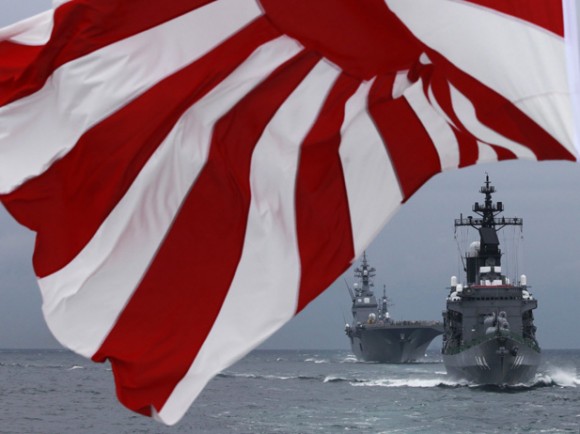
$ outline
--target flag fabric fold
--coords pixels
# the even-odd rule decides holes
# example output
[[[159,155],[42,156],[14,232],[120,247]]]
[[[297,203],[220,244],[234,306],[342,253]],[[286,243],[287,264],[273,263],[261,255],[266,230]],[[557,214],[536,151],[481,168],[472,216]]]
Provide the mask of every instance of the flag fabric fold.
[[[37,233],[33,262],[43,299],[43,313],[53,334],[66,347],[97,362],[110,360],[120,401],[130,409],[172,425],[178,421],[211,378],[263,342],[333,282],[369,244],[396,210],[436,173],[480,163],[512,159],[576,161],[579,89],[578,11],[573,0],[316,0],[175,0],[161,5],[133,0],[72,0],[55,2],[53,10],[0,30],[0,200],[17,221]]]

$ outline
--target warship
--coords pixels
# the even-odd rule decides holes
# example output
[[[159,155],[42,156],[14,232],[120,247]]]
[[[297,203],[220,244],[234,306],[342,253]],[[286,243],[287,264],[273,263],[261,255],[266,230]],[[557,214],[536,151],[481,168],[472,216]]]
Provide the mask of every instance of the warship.
[[[485,196],[484,204],[474,203],[472,211],[479,216],[455,219],[455,232],[461,227],[475,228],[479,235],[479,241],[473,241],[461,258],[466,280],[465,284],[459,283],[457,277],[452,276],[443,316],[444,330],[442,345],[442,357],[449,376],[455,379],[461,379],[484,385],[509,385],[525,383],[534,377],[541,358],[541,350],[536,339],[533,312],[538,302],[532,295],[525,275],[521,275],[518,282],[513,283],[502,272],[502,252],[499,246],[498,231],[507,226],[515,226],[522,230],[523,219],[499,217],[504,209],[502,202],[493,203],[491,194],[496,192],[487,175],[480,192]]]
[[[352,289],[347,285],[352,301],[352,325],[347,323],[345,327],[346,334],[350,340],[352,350],[359,361],[386,363],[408,363],[417,361],[424,357],[426,349],[435,337],[443,333],[443,323],[435,321],[395,321],[391,319],[388,309],[389,301],[384,287],[382,299],[378,301],[373,290],[374,285],[375,269],[368,264],[365,251],[363,255],[361,266],[355,269],[355,282]]]

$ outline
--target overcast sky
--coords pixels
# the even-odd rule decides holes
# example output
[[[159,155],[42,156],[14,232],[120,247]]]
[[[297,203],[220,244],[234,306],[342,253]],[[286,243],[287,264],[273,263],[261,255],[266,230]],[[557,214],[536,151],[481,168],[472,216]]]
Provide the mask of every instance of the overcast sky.
[[[458,275],[459,256],[453,229],[453,221],[460,213],[470,216],[472,203],[483,200],[479,190],[488,172],[497,190],[494,199],[504,203],[506,217],[522,217],[524,221],[524,239],[520,249],[523,253],[517,272],[526,274],[534,296],[538,299],[538,308],[535,313],[539,341],[542,348],[580,348],[580,324],[577,320],[580,300],[580,166],[567,162],[506,162],[478,166],[437,175],[418,192],[389,223],[367,251],[369,261],[377,269],[376,288],[387,286],[388,295],[392,300],[391,316],[396,319],[441,319],[451,275]],[[33,234],[16,224],[4,210],[0,208],[0,348],[57,348],[58,344],[50,334],[42,317],[40,296],[31,266]],[[264,344],[263,348],[318,349],[348,348],[348,340],[344,333],[344,324],[350,317],[350,302],[343,279],[353,283],[351,269],[322,295],[286,326]],[[0,0],[0,27],[48,8],[52,2],[46,0]],[[509,245],[500,234],[500,241],[505,252]],[[515,272],[515,263],[511,263],[510,271]],[[433,347],[441,344],[438,339]]]

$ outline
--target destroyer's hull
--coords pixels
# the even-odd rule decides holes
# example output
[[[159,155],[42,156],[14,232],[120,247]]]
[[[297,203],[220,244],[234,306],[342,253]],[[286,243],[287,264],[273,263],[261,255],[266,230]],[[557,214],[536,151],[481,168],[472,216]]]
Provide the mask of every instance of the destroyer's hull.
[[[423,358],[426,350],[429,345],[436,336],[442,334],[443,330],[441,325],[425,326],[390,326],[369,326],[358,329],[349,334],[352,351],[360,361],[387,363],[405,363],[414,362]]]
[[[506,337],[498,338],[494,337],[484,342],[454,354],[443,354],[443,360],[450,377],[459,380],[463,379],[477,384],[488,385],[510,385],[526,383],[533,379],[537,371],[541,357],[540,351]]]

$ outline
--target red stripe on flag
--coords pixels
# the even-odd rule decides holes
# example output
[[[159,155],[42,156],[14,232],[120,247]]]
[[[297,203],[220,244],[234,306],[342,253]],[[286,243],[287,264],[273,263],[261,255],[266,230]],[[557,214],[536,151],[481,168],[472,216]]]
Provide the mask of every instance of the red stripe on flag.
[[[346,72],[362,79],[370,79],[378,74],[406,69],[413,63],[420,53],[419,44],[397,17],[390,11],[383,0],[259,0],[269,18],[281,31],[298,40],[306,47],[317,51],[336,64]]]
[[[212,327],[228,291],[242,253],[251,196],[249,180],[252,152],[264,129],[281,105],[320,59],[311,52],[301,54],[278,69],[264,82],[250,93],[216,124],[208,161],[184,202],[168,234],[141,283],[93,360],[102,361],[107,358],[111,361],[116,381],[119,399],[126,406],[140,413],[149,414],[151,404],[159,411],[177,384],[187,372]]]
[[[564,35],[562,0],[467,0],[468,2],[480,5],[518,18],[544,28],[563,37]]]
[[[12,44],[8,42],[0,42],[0,54],[7,52],[12,58],[17,59],[10,70],[3,70],[0,74],[0,106],[31,94],[40,89],[55,70],[66,63],[113,43],[163,23],[216,0],[175,0],[164,2],[162,7],[156,2],[137,0],[98,0],[76,0],[65,3],[56,9],[54,15],[54,26],[50,40],[43,47]]]
[[[511,151],[510,150],[500,146],[494,145],[490,145],[493,149],[497,155],[497,156],[498,161],[511,160],[519,158]]]
[[[515,142],[526,146],[533,152],[538,160],[576,160],[574,156],[554,138],[510,101],[501,95],[456,67],[434,51],[430,51],[429,54],[440,73],[474,105],[478,120],[497,133]]]
[[[41,277],[51,274],[64,266],[77,255],[92,237],[103,221],[124,195],[146,162],[186,110],[218,84],[260,45],[280,35],[264,18],[260,18],[198,61],[181,70],[164,80],[83,135],[73,150],[55,164],[43,175],[32,179],[10,194],[0,197],[11,214],[22,224],[38,233],[33,260],[36,274]]]
[[[36,59],[42,51],[42,47],[38,46],[24,46],[12,43],[8,41],[0,42],[0,59],[2,59],[2,68],[0,68],[0,107],[3,100],[7,100],[7,95],[4,95],[4,91],[6,90],[8,85],[14,85],[18,78],[28,66],[34,63]],[[23,83],[20,85],[24,87]]]
[[[413,72],[417,80],[419,76],[425,81],[425,90],[430,100],[434,97],[435,101],[431,101],[432,104],[437,104],[451,122],[450,127],[458,142],[460,160],[459,167],[464,167],[475,164],[478,158],[478,147],[476,138],[467,132],[465,128],[453,109],[448,81],[446,77],[442,75],[439,68],[435,68],[431,65],[425,65],[417,64]],[[433,95],[429,95],[427,88],[431,90]],[[429,74],[422,73],[423,67]]]
[[[459,168],[461,168],[476,164],[479,155],[477,142],[475,138],[468,134],[458,130],[455,128],[451,128],[457,140],[459,148],[460,155]]]
[[[296,184],[296,222],[301,264],[301,278],[297,313],[325,289],[341,274],[347,269],[354,256],[354,250],[347,194],[339,151],[341,140],[340,130],[344,119],[345,104],[360,85],[360,81],[343,74],[338,79],[328,96],[316,122],[302,145]]]
[[[394,76],[378,78],[373,85],[369,97],[369,111],[382,137],[398,178],[403,194],[403,201],[408,200],[416,190],[435,174],[441,171],[441,165],[437,151],[425,129],[413,110],[404,98],[392,99],[391,94]]]

